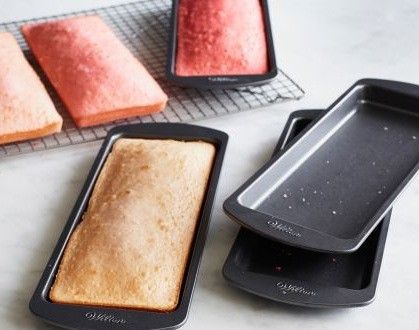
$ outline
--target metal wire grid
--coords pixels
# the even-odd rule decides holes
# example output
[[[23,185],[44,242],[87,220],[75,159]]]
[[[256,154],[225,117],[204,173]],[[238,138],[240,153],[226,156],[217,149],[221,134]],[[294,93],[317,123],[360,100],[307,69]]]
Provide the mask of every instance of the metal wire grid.
[[[0,146],[0,157],[93,141],[104,138],[109,130],[116,125],[151,122],[184,122],[252,109],[274,103],[299,99],[304,96],[304,91],[291,79],[284,72],[280,71],[276,80],[269,84],[258,87],[249,87],[238,89],[205,91],[178,87],[165,80],[166,51],[171,7],[171,0],[142,0],[135,2],[107,7],[27,20],[5,23],[0,23],[0,30],[9,31],[15,36],[28,59],[42,79],[51,97],[63,119],[63,128],[61,132],[43,138]],[[115,121],[109,124],[80,129],[75,126],[59,98],[36,62],[20,32],[21,24],[81,15],[100,15],[114,31],[120,39],[146,67],[168,95],[169,99],[167,107],[163,112],[145,116]]]

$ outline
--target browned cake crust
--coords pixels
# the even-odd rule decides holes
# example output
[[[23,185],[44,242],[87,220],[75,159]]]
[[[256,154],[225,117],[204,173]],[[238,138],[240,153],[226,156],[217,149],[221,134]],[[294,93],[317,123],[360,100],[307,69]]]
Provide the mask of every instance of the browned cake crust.
[[[203,141],[187,142],[168,140],[118,139],[107,159],[97,181],[82,221],[75,229],[67,245],[54,283],[49,295],[52,302],[136,308],[169,312],[176,308],[189,253],[212,165],[216,147]]]

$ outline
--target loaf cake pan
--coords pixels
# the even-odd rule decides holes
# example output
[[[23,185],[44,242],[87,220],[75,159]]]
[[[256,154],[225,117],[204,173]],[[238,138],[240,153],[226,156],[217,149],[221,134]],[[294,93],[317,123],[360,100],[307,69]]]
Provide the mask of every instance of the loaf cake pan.
[[[233,88],[265,84],[273,80],[277,76],[278,72],[271,25],[269,11],[268,0],[261,0],[262,9],[263,11],[269,67],[269,71],[265,74],[247,75],[237,75],[193,76],[178,76],[175,71],[177,48],[177,36],[178,18],[179,4],[180,0],[173,0],[171,17],[169,34],[168,55],[166,71],[166,76],[168,80],[179,86],[196,88],[201,89]]]
[[[327,252],[349,253],[357,250],[376,227],[418,169],[419,165],[419,86],[393,81],[366,79],[356,83],[335,102],[301,137],[275,156],[230,197],[225,201],[224,208],[230,217],[249,229],[274,240],[298,247]]]
[[[257,295],[279,302],[309,307],[354,307],[369,304],[374,298],[391,214],[390,210],[379,225],[356,252],[347,254],[333,254],[317,252],[293,247],[267,239],[246,229],[241,228],[223,267],[223,275],[230,284]],[[274,154],[279,152],[305,129],[321,111],[317,110],[306,111],[302,110],[291,114],[278,143],[275,149]]]
[[[181,326],[186,320],[209,225],[211,211],[224,156],[228,139],[225,133],[212,129],[184,124],[140,124],[116,127],[109,132],[94,162],[81,193],[73,209],[29,304],[30,310],[37,316],[50,323],[70,329],[172,329]],[[199,140],[209,142],[216,146],[216,154],[202,207],[190,253],[188,264],[185,273],[178,305],[174,311],[165,313],[142,310],[54,303],[48,299],[48,295],[55,278],[64,250],[69,238],[85,211],[96,180],[107,157],[111,150],[113,145],[120,138],[134,138],[171,139],[187,141]]]

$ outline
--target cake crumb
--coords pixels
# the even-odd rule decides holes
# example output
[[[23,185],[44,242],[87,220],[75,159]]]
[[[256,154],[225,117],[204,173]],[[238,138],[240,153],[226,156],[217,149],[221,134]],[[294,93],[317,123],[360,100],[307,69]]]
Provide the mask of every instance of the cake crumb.
[[[386,131],[388,131],[388,127],[386,126],[385,126],[382,128]]]
[[[336,215],[337,213],[334,209],[332,212],[333,215]]]
[[[284,198],[287,198],[288,196],[285,192],[283,195]]]

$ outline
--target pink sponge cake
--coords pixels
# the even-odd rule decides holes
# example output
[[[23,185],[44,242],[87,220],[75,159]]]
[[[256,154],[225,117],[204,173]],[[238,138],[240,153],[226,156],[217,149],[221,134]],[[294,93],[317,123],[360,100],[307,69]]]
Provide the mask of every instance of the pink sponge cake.
[[[240,75],[263,74],[268,71],[268,62],[266,38],[262,9],[260,0],[179,0],[176,67],[176,75],[183,76],[228,75]]]
[[[35,72],[29,64],[23,54],[15,38],[9,32],[2,32],[0,35],[0,144],[14,142],[28,139],[37,138],[60,131],[62,124],[62,118],[57,112],[44,86]]]
[[[167,97],[158,84],[141,64],[119,40],[102,20],[96,16],[86,16],[35,24],[23,25],[22,31],[33,53],[67,108],[78,127],[90,126],[131,116],[143,115],[162,110],[165,106]]]

